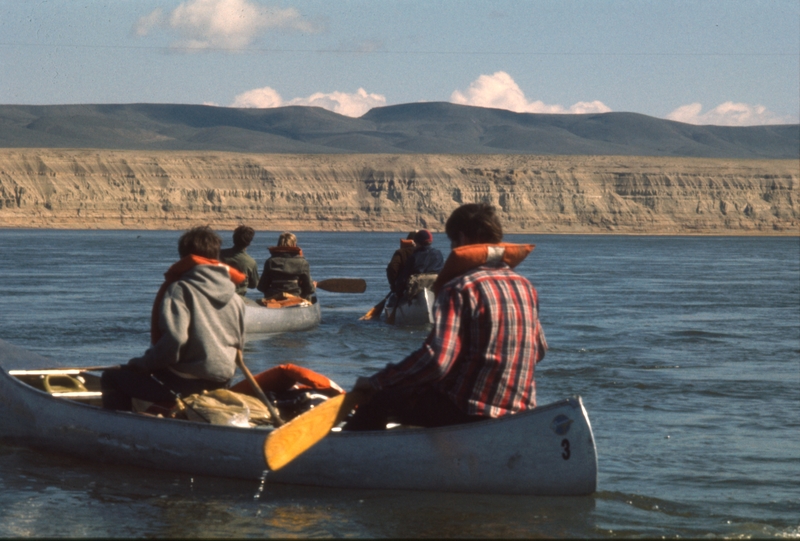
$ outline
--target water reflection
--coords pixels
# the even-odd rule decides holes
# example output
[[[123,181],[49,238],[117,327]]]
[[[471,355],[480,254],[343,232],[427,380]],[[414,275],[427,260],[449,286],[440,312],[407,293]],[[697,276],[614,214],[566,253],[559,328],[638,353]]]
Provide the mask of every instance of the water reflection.
[[[98,536],[175,537],[406,537],[411,532],[423,537],[531,537],[584,536],[593,530],[594,497],[550,498],[370,490],[349,490],[294,486],[168,473],[83,461],[60,455],[1,445],[0,454],[6,467],[0,474],[0,482],[4,495],[0,496],[0,536],[23,537],[94,537]],[[53,521],[50,517],[70,517]]]

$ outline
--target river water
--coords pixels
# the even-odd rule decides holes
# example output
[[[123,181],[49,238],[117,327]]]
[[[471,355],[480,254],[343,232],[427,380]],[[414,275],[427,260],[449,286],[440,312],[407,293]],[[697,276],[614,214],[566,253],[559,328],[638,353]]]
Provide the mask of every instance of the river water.
[[[546,498],[368,490],[340,490],[272,485],[100,464],[0,443],[0,537],[148,537],[800,537],[800,238],[727,237],[511,236],[507,241],[536,243],[537,247],[518,270],[533,281],[540,294],[541,319],[551,348],[537,370],[538,403],[544,404],[573,395],[582,396],[594,430],[599,460],[598,493],[585,498]],[[177,232],[0,230],[0,338],[53,359],[53,367],[118,364],[142,352],[148,343],[149,310],[164,271],[177,257]],[[358,319],[386,293],[384,269],[402,234],[299,232],[298,236],[315,278],[362,277],[369,283],[366,294],[319,293],[324,322],[315,330],[249,341],[244,356],[253,373],[288,360],[326,374],[344,387],[414,350],[423,340],[427,329],[404,329]],[[250,253],[262,263],[277,232],[258,232]],[[445,236],[436,234],[435,245],[447,253]]]

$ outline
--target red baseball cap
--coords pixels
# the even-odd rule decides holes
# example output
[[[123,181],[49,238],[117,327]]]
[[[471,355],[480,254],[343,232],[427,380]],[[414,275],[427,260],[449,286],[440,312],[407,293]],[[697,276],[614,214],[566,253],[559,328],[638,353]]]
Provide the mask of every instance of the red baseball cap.
[[[415,234],[414,238],[414,242],[418,245],[427,245],[432,244],[433,240],[432,234],[429,230],[425,229],[421,229]]]

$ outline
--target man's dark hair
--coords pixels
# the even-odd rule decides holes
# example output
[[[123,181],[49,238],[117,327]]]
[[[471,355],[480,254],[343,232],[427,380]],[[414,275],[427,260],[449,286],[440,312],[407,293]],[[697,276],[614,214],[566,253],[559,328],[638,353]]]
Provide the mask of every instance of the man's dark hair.
[[[221,245],[221,238],[208,226],[199,226],[189,230],[182,235],[179,240],[178,247],[179,254],[181,258],[191,255],[195,255],[211,259],[218,259]]]
[[[255,230],[249,226],[241,225],[235,229],[233,233],[233,242],[235,247],[244,248],[248,247],[251,243],[253,239],[255,234]]]
[[[460,233],[464,234],[471,242],[492,244],[501,242],[503,237],[503,230],[499,219],[496,215],[494,206],[483,203],[472,203],[463,205],[454,210],[446,222],[445,230],[448,237],[451,241],[457,241]]]

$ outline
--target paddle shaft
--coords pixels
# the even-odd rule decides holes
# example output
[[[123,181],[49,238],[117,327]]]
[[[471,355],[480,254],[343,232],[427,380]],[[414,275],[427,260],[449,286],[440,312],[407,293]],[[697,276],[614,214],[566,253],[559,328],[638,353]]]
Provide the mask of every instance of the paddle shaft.
[[[273,418],[275,426],[280,426],[284,424],[279,412],[265,394],[256,380],[244,363],[242,352],[241,350],[237,350],[236,361],[237,364],[242,371],[260,400],[264,403]]]
[[[386,322],[390,324],[395,324],[395,320],[396,312],[399,304],[399,300],[398,302],[393,308],[391,312],[387,317],[387,318]]]
[[[360,320],[369,320],[379,318],[382,311],[388,299],[391,295],[391,291],[386,297],[368,311],[365,315],[360,318]]]
[[[362,279],[346,278],[333,278],[320,281],[316,283],[316,288],[331,292],[344,293],[363,293],[366,289],[366,281]]]

